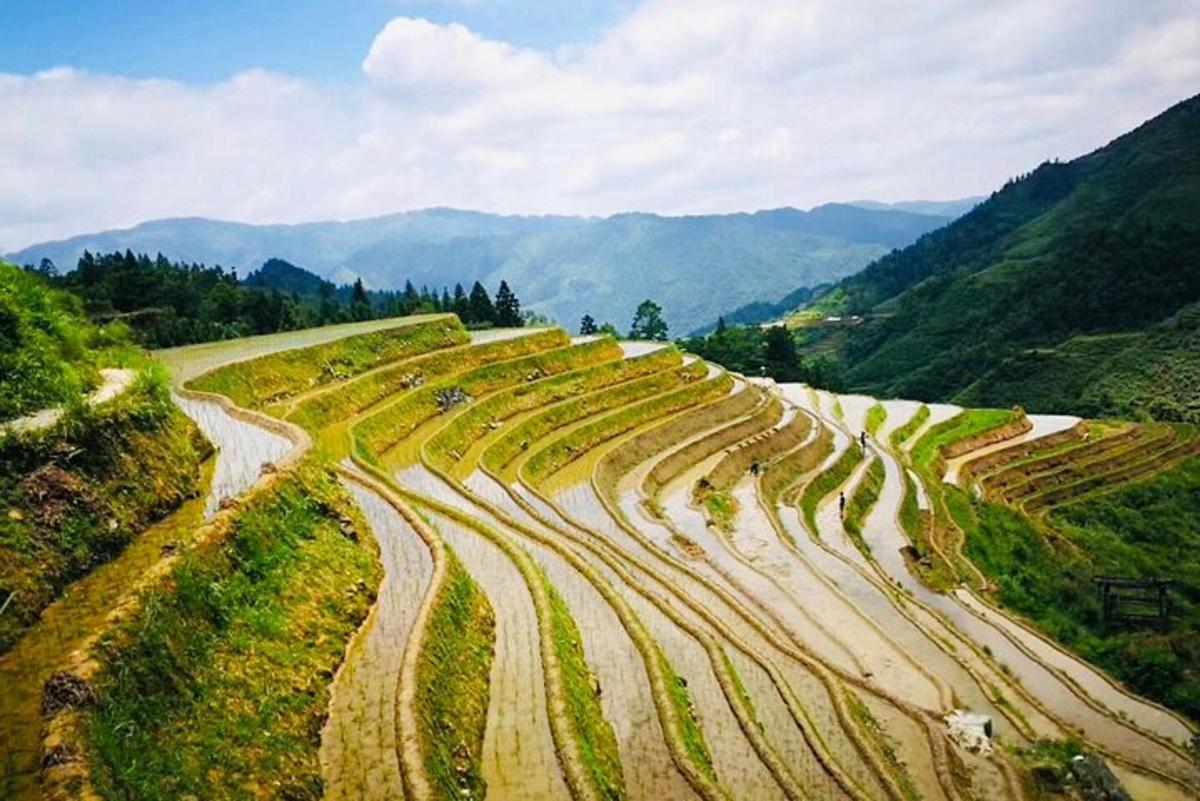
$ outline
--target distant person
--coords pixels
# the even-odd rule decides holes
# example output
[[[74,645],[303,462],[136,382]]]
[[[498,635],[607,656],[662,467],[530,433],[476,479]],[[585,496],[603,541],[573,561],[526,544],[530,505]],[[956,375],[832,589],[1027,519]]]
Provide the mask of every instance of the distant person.
[[[866,447],[866,437],[867,435],[865,430],[860,432],[860,443],[863,450],[865,451]]]
[[[844,491],[839,493],[839,506],[840,516],[844,517],[846,502]]]

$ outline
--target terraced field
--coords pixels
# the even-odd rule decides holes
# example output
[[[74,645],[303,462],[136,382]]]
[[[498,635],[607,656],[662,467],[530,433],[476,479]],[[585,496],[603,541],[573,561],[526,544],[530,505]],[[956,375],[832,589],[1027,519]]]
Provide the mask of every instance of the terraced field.
[[[266,758],[258,764],[292,777],[303,764],[315,777],[289,797],[448,798],[1024,799],[1050,791],[1034,774],[1043,741],[1070,741],[1102,756],[1136,798],[1190,798],[1200,791],[1194,723],[1127,689],[1003,605],[987,560],[976,564],[980,503],[1004,507],[1055,539],[1057,510],[1150,476],[1196,453],[1195,432],[1147,424],[1102,423],[850,396],[738,377],[664,345],[571,338],[554,328],[468,335],[453,318],[435,317],[182,349],[162,354],[176,376],[180,405],[219,449],[205,508],[184,513],[232,523],[276,482],[315,463],[333,467],[357,513],[338,512],[343,531],[363,529],[379,574],[328,597],[371,597],[370,613],[347,642],[329,633],[323,685],[312,695],[326,707],[284,769]],[[118,748],[96,746],[104,715],[84,703],[55,710],[43,741],[43,790],[62,798],[95,788],[113,797],[131,770]],[[102,637],[136,616],[146,589],[182,583],[171,555],[148,573],[126,611],[73,643],[60,668],[103,690],[112,671]],[[944,718],[957,709],[989,716],[995,736],[982,751],[951,735]]]

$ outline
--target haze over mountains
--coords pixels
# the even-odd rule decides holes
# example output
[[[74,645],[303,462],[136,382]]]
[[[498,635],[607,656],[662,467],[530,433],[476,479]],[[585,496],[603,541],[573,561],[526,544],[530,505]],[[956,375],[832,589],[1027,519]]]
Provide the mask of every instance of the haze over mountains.
[[[673,335],[681,335],[713,321],[721,314],[756,301],[776,301],[792,287],[829,283],[855,273],[876,258],[944,225],[976,199],[944,203],[880,204],[825,204],[808,211],[786,208],[751,213],[674,217],[635,212],[607,217],[511,216],[438,208],[345,222],[318,222],[295,225],[253,225],[196,218],[157,220],[128,229],[106,231],[28,247],[7,257],[17,263],[34,263],[48,257],[63,271],[71,269],[85,249],[94,253],[118,250],[164,254],[172,259],[234,267],[244,276],[271,258],[280,258],[340,283],[360,276],[372,288],[400,288],[406,280],[433,288],[479,280],[493,290],[502,278],[510,282],[527,307],[573,327],[584,313],[625,329],[637,303],[650,297],[662,305]]]

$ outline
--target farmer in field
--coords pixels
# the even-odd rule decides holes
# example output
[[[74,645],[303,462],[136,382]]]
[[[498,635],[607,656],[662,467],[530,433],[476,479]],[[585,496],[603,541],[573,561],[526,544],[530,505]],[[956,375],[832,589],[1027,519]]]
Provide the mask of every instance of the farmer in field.
[[[867,435],[865,430],[860,432],[860,445],[865,453],[866,447],[866,437]]]
[[[846,501],[844,491],[839,493],[839,508],[840,516],[844,518],[844,516]]]

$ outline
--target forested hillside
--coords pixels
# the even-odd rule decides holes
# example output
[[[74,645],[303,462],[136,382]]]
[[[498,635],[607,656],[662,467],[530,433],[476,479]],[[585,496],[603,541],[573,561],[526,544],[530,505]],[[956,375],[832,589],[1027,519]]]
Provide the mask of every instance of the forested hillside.
[[[1167,419],[1200,420],[1194,366],[1196,314],[1182,309],[1200,298],[1200,108],[1200,98],[1191,98],[1091,154],[1066,163],[1050,162],[1011,182],[963,218],[878,261],[838,286],[816,306],[831,314],[868,314],[871,319],[836,343],[850,386],[880,394],[993,405],[1021,404],[1035,411],[1075,411],[1093,415],[1146,413]]]
[[[9,257],[16,263],[35,264],[47,257],[62,269],[70,268],[84,252],[163,252],[175,259],[238,268],[243,275],[270,259],[281,259],[341,285],[361,277],[369,288],[400,290],[406,280],[439,288],[458,281],[496,287],[502,279],[519,288],[528,307],[568,325],[586,314],[624,328],[633,307],[649,296],[661,304],[673,330],[682,333],[713,323],[718,316],[751,302],[775,302],[797,285],[812,286],[842,279],[880,256],[951,220],[951,216],[894,209],[868,209],[842,204],[827,204],[808,211],[786,208],[749,213],[671,217],[639,212],[607,217],[503,216],[450,209],[430,209],[356,221],[260,226],[200,219],[158,220],[126,230],[101,232],[29,247]]]

